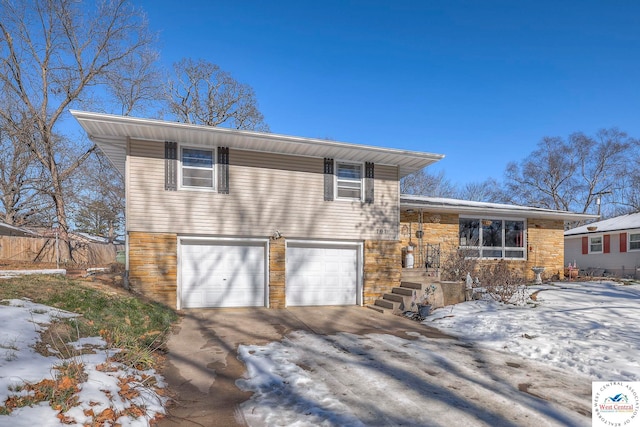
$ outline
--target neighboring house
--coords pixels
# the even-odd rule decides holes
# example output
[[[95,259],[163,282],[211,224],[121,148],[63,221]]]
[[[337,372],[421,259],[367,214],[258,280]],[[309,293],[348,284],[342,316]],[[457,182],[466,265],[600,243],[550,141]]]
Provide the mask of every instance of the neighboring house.
[[[522,270],[528,279],[534,279],[533,266],[541,266],[545,268],[544,276],[548,278],[555,277],[561,280],[564,276],[563,266],[564,246],[564,221],[594,219],[597,215],[579,214],[570,212],[503,204],[406,195],[401,195],[401,223],[400,236],[403,247],[413,246],[416,264],[432,264],[439,251],[441,258],[450,254],[451,250],[464,249],[469,256],[474,256],[480,259],[479,266],[493,263],[497,260],[506,260],[513,268]]]
[[[21,237],[38,237],[39,235],[35,232],[21,227],[17,227],[0,221],[0,236]]]
[[[399,239],[399,179],[442,159],[442,155],[271,134],[120,116],[73,111],[73,115],[125,178],[127,261],[128,278],[131,286],[154,299],[178,308],[248,306],[345,305],[368,304],[401,280],[401,251]]]
[[[595,276],[610,275],[620,277],[631,277],[640,278],[640,213],[634,213],[591,223],[564,232],[565,240],[565,263],[576,263],[578,269],[585,274]]]
[[[99,236],[84,232],[74,231],[69,233],[72,239],[77,241],[84,242],[93,243],[108,244],[112,244],[118,246],[124,245],[124,242],[120,239],[114,239],[112,242],[108,237]]]
[[[272,134],[77,111],[71,113],[125,178],[126,210],[126,266],[130,286],[156,300],[177,308],[266,306],[275,308],[304,305],[351,305],[370,304],[401,282],[403,248],[408,241],[401,218],[410,208],[440,220],[425,228],[424,242],[428,244],[431,233],[458,241],[461,221],[471,219],[501,221],[502,227],[522,227],[524,231],[516,248],[506,247],[503,255],[532,266],[537,262],[561,271],[563,248],[562,232],[564,220],[581,217],[571,213],[456,201],[439,203],[436,199],[400,198],[399,179],[442,159],[443,155]],[[483,246],[482,256],[496,258],[498,248],[488,253]],[[465,230],[473,234],[472,220]]]

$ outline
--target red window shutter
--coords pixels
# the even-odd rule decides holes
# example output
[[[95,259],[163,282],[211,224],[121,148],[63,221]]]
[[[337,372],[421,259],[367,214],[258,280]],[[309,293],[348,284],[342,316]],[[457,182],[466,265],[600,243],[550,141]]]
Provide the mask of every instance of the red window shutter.
[[[620,239],[620,252],[623,253],[627,251],[627,233],[620,233],[619,237]]]
[[[603,252],[606,253],[610,253],[610,235],[604,235],[603,242]]]
[[[587,236],[583,236],[585,237],[582,237],[582,254],[588,254],[589,244],[589,240]]]

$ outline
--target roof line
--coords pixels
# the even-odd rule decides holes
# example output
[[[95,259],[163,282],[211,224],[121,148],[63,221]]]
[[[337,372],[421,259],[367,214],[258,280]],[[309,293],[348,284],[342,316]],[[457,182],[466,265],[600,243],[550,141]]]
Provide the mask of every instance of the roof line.
[[[477,202],[458,199],[440,198],[434,198],[423,196],[417,196],[401,194],[400,199],[401,208],[427,209],[431,209],[437,212],[466,213],[472,214],[486,213],[512,215],[522,215],[535,216],[541,218],[561,218],[567,220],[583,220],[597,218],[597,215],[579,213],[518,205],[511,205],[488,202]]]
[[[148,119],[129,116],[124,116],[102,113],[98,113],[75,110],[69,110],[72,115],[77,119],[106,121],[107,122],[127,124],[135,124],[151,126],[166,127],[204,132],[225,134],[259,138],[264,139],[277,140],[282,142],[315,145],[330,146],[336,148],[353,148],[360,149],[382,153],[389,153],[416,157],[438,161],[444,158],[445,154],[440,154],[399,149],[336,141],[271,133],[226,128],[187,123],[168,121],[157,119]],[[119,138],[113,138],[114,141]]]

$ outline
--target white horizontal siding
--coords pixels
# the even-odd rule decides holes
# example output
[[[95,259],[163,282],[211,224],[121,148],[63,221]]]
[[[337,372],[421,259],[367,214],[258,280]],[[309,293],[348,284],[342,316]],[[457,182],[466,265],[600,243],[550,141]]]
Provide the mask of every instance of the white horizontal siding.
[[[565,261],[565,266],[575,261],[579,269],[583,270],[594,269],[604,269],[619,275],[631,275],[635,274],[636,269],[640,267],[640,251],[630,251],[627,247],[627,252],[620,253],[620,233],[610,233],[610,253],[582,254],[582,236],[571,237],[565,238],[565,245],[564,249]]]
[[[230,195],[218,194],[214,192],[188,190],[164,191],[164,145],[151,142],[133,141],[131,145],[128,202],[128,229],[132,231],[165,232],[188,234],[247,236],[270,236],[276,229],[289,238],[344,239],[397,239],[399,193],[396,167],[376,165],[375,202],[371,205],[358,202],[324,201],[323,159],[231,150],[229,171]]]

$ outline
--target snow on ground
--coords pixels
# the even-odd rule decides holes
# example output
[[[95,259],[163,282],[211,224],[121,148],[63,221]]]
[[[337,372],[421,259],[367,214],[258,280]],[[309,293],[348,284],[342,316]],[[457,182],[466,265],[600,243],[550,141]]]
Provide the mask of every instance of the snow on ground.
[[[0,322],[3,326],[0,330],[0,406],[4,406],[6,400],[11,396],[21,394],[15,388],[27,384],[34,384],[46,379],[55,379],[54,367],[73,361],[83,364],[87,379],[84,383],[79,384],[78,405],[64,414],[69,422],[63,424],[57,416],[59,411],[54,411],[47,401],[33,407],[16,408],[8,415],[0,415],[0,425],[9,425],[17,427],[50,426],[80,426],[92,422],[92,417],[86,415],[90,410],[97,415],[109,408],[117,412],[136,404],[145,408],[146,414],[138,417],[128,416],[121,416],[116,422],[124,426],[148,426],[150,420],[157,414],[164,414],[165,398],[157,395],[151,388],[141,382],[146,378],[153,378],[156,382],[156,386],[163,386],[162,378],[152,371],[137,371],[115,362],[107,362],[108,357],[113,355],[113,350],[107,349],[107,344],[100,337],[84,338],[71,345],[78,349],[88,346],[94,349],[94,353],[78,355],[73,360],[52,356],[43,356],[34,351],[34,346],[40,339],[40,334],[52,321],[78,316],[75,314],[25,300],[4,300],[10,305],[0,305]],[[127,394],[130,398],[124,398],[118,393],[121,389],[118,381],[122,378],[128,378],[130,387],[137,392]],[[111,368],[106,370],[102,368],[106,364]],[[49,351],[56,352],[56,348]]]
[[[334,426],[414,425],[429,426],[463,425],[490,426],[591,425],[591,380],[639,380],[640,372],[637,357],[640,352],[640,335],[633,331],[640,320],[640,286],[622,286],[611,283],[563,283],[531,289],[539,291],[535,305],[520,307],[500,305],[494,302],[473,301],[437,310],[424,322],[457,336],[459,340],[437,340],[419,336],[409,339],[377,334],[365,335],[338,334],[326,337],[300,332],[291,333],[281,341],[262,346],[239,346],[239,357],[247,366],[246,378],[236,383],[243,389],[254,392],[253,397],[242,405],[242,415],[249,425]]]
[[[289,334],[284,340],[263,346],[240,346],[238,354],[247,367],[246,378],[237,382],[241,388],[254,392],[253,397],[242,405],[242,416],[252,426],[274,425],[301,426],[368,426],[399,425],[442,426],[451,425],[492,426],[591,425],[591,380],[640,380],[640,334],[636,332],[640,316],[640,285],[624,286],[609,282],[547,284],[529,290],[538,291],[535,304],[520,307],[500,305],[494,302],[474,301],[436,310],[424,323],[456,336],[460,339],[435,339],[416,334],[406,338],[382,334],[318,336],[300,331]],[[0,308],[0,407],[17,385],[55,378],[53,367],[65,361],[57,357],[45,357],[32,350],[45,324],[74,314],[22,300],[12,300]],[[162,379],[153,372],[136,372],[114,362],[114,372],[97,369],[112,354],[100,337],[78,341],[77,346],[98,346],[94,353],[78,356],[89,378],[80,385],[79,405],[64,414],[80,425],[89,421],[84,411],[92,408],[95,414],[105,408],[121,410],[135,403],[145,405],[146,417],[121,417],[117,422],[126,426],[146,426],[155,414],[162,413],[164,400],[147,387],[133,383],[142,394],[129,400],[119,395],[118,377],[151,375],[162,386]],[[37,406],[16,409],[9,415],[0,415],[0,425],[25,426],[62,426],[57,414],[46,402]]]
[[[504,350],[531,359],[543,361],[552,365],[585,374],[595,380],[640,381],[640,337],[637,326],[640,316],[640,285],[621,285],[614,282],[565,282],[549,286],[530,287],[530,294],[537,291],[535,304],[521,307],[499,304],[493,301],[476,301],[463,303],[437,310],[424,322],[443,331],[470,340],[486,348]]]

